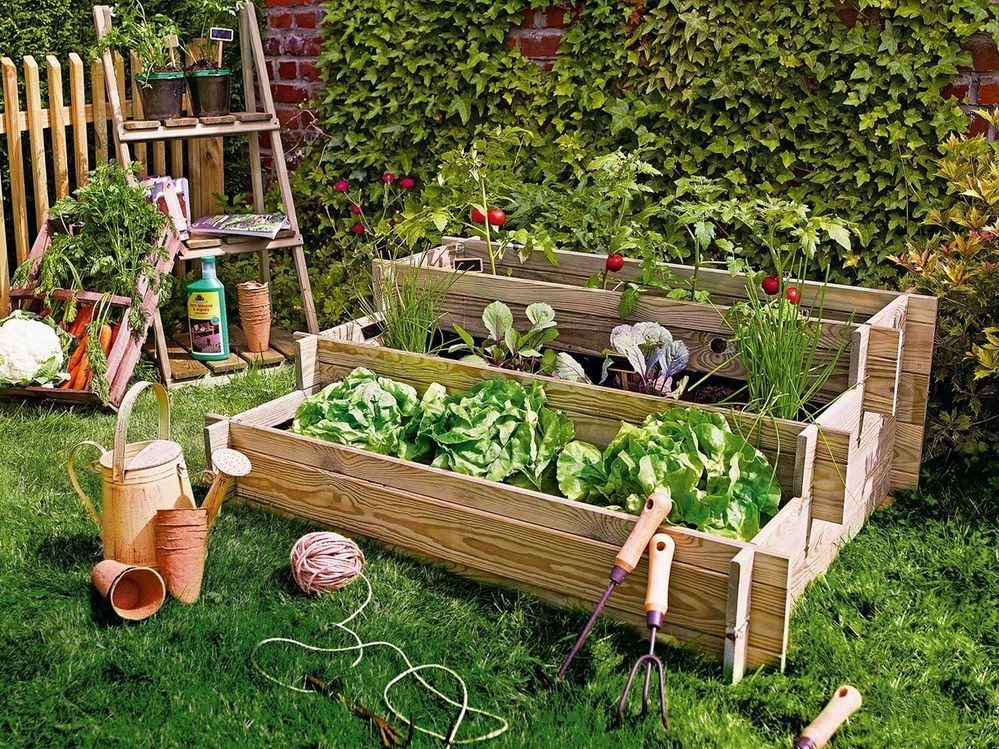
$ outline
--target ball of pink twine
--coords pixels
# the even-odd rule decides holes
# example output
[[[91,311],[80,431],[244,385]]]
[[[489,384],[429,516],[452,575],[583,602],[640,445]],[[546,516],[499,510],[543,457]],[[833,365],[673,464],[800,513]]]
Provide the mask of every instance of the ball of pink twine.
[[[293,577],[298,585],[304,592],[314,594],[339,590],[350,584],[360,575],[365,561],[363,553],[353,540],[333,532],[314,532],[306,535],[298,540],[292,549],[290,558]]]

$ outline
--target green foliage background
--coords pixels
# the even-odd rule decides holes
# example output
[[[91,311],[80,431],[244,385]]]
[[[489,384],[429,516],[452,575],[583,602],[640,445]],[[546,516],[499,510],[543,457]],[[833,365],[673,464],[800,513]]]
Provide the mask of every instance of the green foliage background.
[[[642,14],[627,0],[585,0],[566,36],[552,72],[545,72],[505,44],[511,27],[523,18],[524,0],[426,0],[418,4],[379,0],[338,0],[326,3],[326,44],[320,63],[327,87],[319,104],[320,125],[333,140],[322,156],[326,176],[372,177],[386,168],[428,179],[434,173],[439,154],[499,125],[521,126],[543,134],[546,146],[536,150],[538,179],[568,179],[595,153],[636,146],[645,132],[652,150],[644,156],[667,174],[659,188],[667,192],[675,177],[696,174],[726,180],[734,193],[764,191],[788,195],[858,222],[870,241],[868,250],[842,256],[834,269],[869,284],[891,283],[896,271],[882,260],[917,230],[929,206],[942,202],[945,185],[932,177],[938,144],[949,131],[966,129],[967,120],[954,101],[941,98],[940,92],[971,59],[960,42],[973,32],[989,28],[988,0],[951,0],[934,4],[915,0],[857,0],[861,21],[849,29],[836,17],[837,0],[761,0],[748,9],[743,0],[668,0],[648,3]],[[309,185],[298,185],[306,208]],[[866,11],[875,11],[877,20],[864,20]],[[315,179],[312,190],[326,187]]]

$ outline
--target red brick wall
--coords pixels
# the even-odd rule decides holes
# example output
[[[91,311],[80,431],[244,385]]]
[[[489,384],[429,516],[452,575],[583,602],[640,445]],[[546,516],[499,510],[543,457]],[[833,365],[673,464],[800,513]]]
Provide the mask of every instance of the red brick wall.
[[[308,135],[314,116],[306,104],[321,88],[315,63],[321,50],[321,25],[323,14],[320,0],[265,0],[266,30],[264,50],[276,107],[285,129],[284,145],[289,161],[294,165],[298,146]],[[994,139],[997,133],[972,111],[981,106],[999,105],[999,51],[991,38],[984,34],[976,34],[967,41],[966,47],[972,51],[973,65],[943,91],[943,95],[958,98],[969,115],[971,132],[985,134]],[[527,10],[521,23],[511,29],[508,44],[546,70],[551,69],[567,26],[573,23],[576,5],[564,3],[540,11]],[[880,22],[875,11],[859,15],[853,7],[845,5],[836,12],[845,25],[851,26],[858,22],[871,24]],[[636,14],[640,16],[643,3],[636,4]]]

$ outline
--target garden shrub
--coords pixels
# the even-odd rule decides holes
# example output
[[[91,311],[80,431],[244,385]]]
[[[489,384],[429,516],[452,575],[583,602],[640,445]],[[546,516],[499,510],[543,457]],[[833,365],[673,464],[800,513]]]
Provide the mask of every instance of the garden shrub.
[[[895,260],[907,272],[904,281],[922,292],[940,297],[926,453],[931,457],[956,455],[968,461],[994,456],[999,448],[999,434],[995,423],[999,416],[999,241],[999,145],[980,138],[950,138],[944,146],[944,156],[939,162],[939,172],[958,199],[951,208],[930,211],[927,222],[938,231],[924,240],[910,242],[907,250]],[[986,118],[999,123],[999,116],[982,113]]]

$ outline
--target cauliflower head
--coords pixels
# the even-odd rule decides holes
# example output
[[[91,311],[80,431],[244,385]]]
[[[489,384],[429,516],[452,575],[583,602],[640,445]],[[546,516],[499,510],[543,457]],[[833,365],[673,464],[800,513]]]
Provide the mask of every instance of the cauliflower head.
[[[0,387],[22,386],[32,384],[45,384],[58,378],[64,358],[61,342],[57,332],[49,325],[37,319],[31,319],[16,313],[0,322]]]

